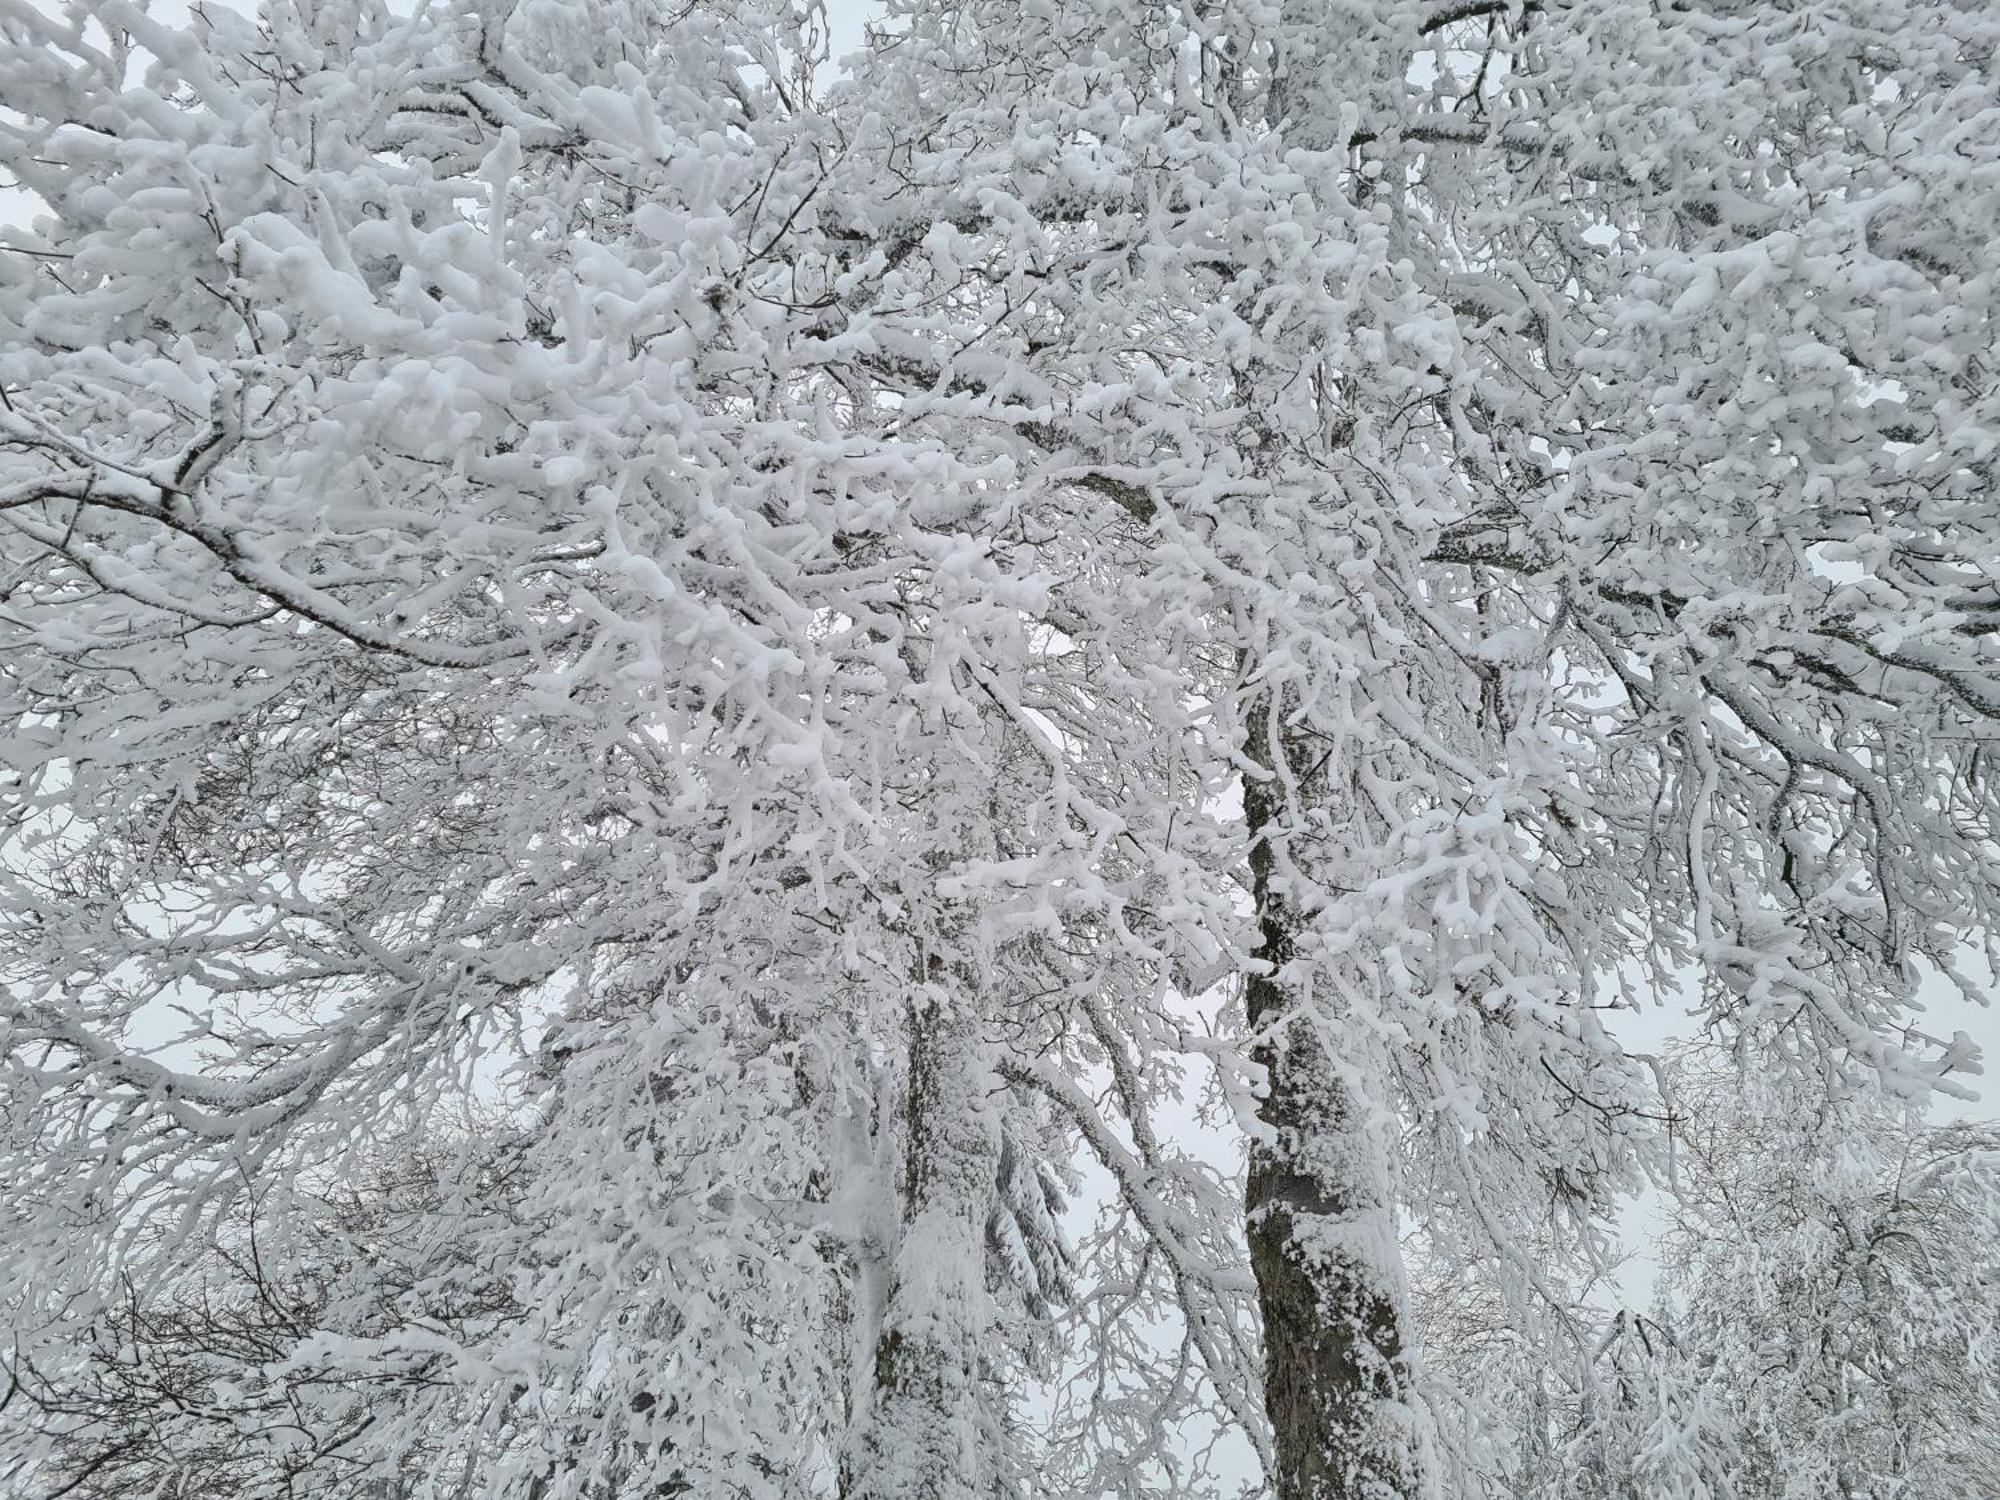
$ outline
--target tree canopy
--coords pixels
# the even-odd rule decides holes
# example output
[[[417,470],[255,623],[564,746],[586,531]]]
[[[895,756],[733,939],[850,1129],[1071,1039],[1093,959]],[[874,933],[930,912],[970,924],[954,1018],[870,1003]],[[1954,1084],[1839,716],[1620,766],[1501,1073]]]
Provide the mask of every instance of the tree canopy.
[[[896,0],[838,68],[811,0],[286,0],[167,24],[130,0],[0,1],[0,168],[34,203],[0,238],[0,1297],[14,1325],[0,1458],[24,1493],[926,1498],[1210,1495],[1244,1462],[1279,1500],[1470,1494],[1792,1495],[1771,1435],[1832,1418],[1804,1351],[1750,1432],[1710,1430],[1770,1340],[1806,1349],[1733,1255],[1790,1243],[1880,1398],[1825,1446],[1840,1495],[1947,1495],[1875,1460],[1924,1365],[1907,1329],[1972,1319],[1921,1450],[1991,1399],[1988,1289],[1921,1270],[1990,1216],[1992,1153],[1959,1153],[1940,1245],[1895,1261],[1899,1302],[1852,1294],[1822,1228],[1869,1222],[1899,1111],[1967,1087],[1971,1042],[1926,1035],[1913,998],[1926,973],[1979,993],[2000,932],[1993,741],[2000,737],[1999,12],[1977,0],[1193,0]],[[1681,988],[1757,1098],[1687,1201],[1781,1162],[1730,1252],[1675,1251],[1687,1325],[1599,1310],[1621,1197],[1682,1178],[1688,1109],[1665,1066],[1620,1044],[1615,1012]],[[1445,1341],[1472,1326],[1515,1388],[1487,1405]],[[1806,1097],[1833,1101],[1789,1137],[1768,1126]]]

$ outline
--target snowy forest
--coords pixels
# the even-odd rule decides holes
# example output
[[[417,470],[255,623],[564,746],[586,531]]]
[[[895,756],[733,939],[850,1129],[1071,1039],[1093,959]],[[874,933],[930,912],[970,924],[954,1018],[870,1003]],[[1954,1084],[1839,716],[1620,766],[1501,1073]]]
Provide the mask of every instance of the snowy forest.
[[[0,0],[0,1498],[22,1500],[1988,1500],[2000,1498],[2000,1128],[1980,1073],[2000,944],[2000,13],[1996,0],[879,0],[240,0]]]

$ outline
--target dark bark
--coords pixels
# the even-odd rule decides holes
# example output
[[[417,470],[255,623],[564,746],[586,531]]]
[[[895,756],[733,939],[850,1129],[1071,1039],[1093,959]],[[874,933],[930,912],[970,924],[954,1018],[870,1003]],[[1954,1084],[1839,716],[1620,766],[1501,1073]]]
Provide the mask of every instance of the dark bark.
[[[1283,891],[1277,850],[1287,822],[1285,791],[1272,780],[1245,786],[1254,894],[1260,929],[1259,956],[1270,968],[1251,976],[1246,993],[1249,1018],[1261,1037],[1252,1057],[1266,1070],[1270,1089],[1259,1111],[1272,1136],[1252,1146],[1246,1196],[1248,1246],[1261,1304],[1266,1352],[1265,1396],[1276,1462],[1270,1485],[1276,1500],[1402,1500],[1420,1493],[1422,1477],[1412,1419],[1399,1274],[1393,1266],[1395,1207],[1387,1188],[1392,1168],[1361,1124],[1348,1088],[1322,1046],[1324,1033],[1305,1024],[1280,970],[1292,955],[1299,918]]]

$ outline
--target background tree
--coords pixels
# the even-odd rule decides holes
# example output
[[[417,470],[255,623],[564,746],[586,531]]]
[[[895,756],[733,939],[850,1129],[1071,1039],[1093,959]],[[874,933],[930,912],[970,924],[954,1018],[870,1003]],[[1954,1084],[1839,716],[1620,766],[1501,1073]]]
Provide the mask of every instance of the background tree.
[[[454,1350],[520,1331],[529,1314],[512,1296],[510,1268],[485,1260],[497,1219],[510,1219],[507,1186],[517,1139],[491,1135],[453,1151],[440,1142],[416,1157],[348,1171],[329,1197],[302,1187],[243,1194],[197,1273],[158,1289],[140,1262],[100,1301],[65,1306],[64,1343],[41,1360],[16,1350],[8,1371],[8,1406],[42,1431],[43,1452],[35,1467],[9,1474],[10,1493],[211,1495],[346,1494],[392,1500],[421,1491],[427,1475],[455,1483],[483,1426],[450,1377]],[[415,1414],[400,1451],[385,1455],[368,1437],[372,1429]]]
[[[2000,1138],[1988,1122],[1929,1123],[1916,1111],[1841,1085],[1745,1085],[1697,1054],[1676,1073],[1679,1090],[1690,1106],[1689,1160],[1662,1253],[1678,1337],[1692,1350],[1712,1388],[1727,1393],[1741,1451],[1735,1493],[1774,1500],[1808,1495],[1960,1497],[1985,1493],[2000,1479],[1984,1431],[2000,1404],[1994,1357],[2000,1302],[1989,1248],[2000,1213]]]

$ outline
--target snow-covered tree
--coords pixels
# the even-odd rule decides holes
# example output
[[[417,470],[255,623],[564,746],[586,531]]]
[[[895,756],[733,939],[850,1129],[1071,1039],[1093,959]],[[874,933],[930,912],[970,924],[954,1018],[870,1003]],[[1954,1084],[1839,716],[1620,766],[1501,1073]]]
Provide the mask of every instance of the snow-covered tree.
[[[1652,1312],[1618,1309],[1608,1288],[1572,1309],[1578,1337],[1539,1349],[1524,1344],[1520,1326],[1467,1279],[1418,1283],[1418,1329],[1454,1393],[1450,1492],[1525,1500],[1803,1500],[1807,1497],[1971,1497],[1990,1493],[1996,1481],[1987,1430],[2000,1403],[1994,1368],[1997,1309],[1990,1247],[2000,1206],[2000,1157],[1990,1122],[1927,1123],[1919,1109],[1837,1077],[1746,1079],[1720,1048],[1704,1043],[1676,1050],[1670,1070],[1676,1146]]]
[[[1170,590],[1237,672],[1207,696],[1205,727],[1242,780],[1259,933],[1248,993],[1255,1056],[1270,1080],[1251,1168],[1253,1258],[1262,1296],[1280,1494],[1422,1489],[1422,1414],[1412,1409],[1394,1215],[1459,1213],[1504,1253],[1528,1185],[1594,1208],[1630,1168],[1637,1082],[1591,1021],[1600,978],[1650,954],[1662,978],[1697,965],[1717,1020],[1794,1062],[1848,1066],[1919,1089],[1954,1066],[1891,1041],[1913,954],[1947,970],[1994,929],[1993,797],[1980,755],[1993,730],[1992,283],[1976,274],[1996,199],[1980,124],[1994,109],[1993,22],[1986,8],[1328,5],[1185,8],[910,6],[896,64],[924,79],[908,128],[951,167],[935,196],[958,258],[1037,275],[1008,313],[1019,356],[989,378],[971,359],[916,361],[912,393],[1029,402],[1047,473],[1103,495],[1148,528],[1133,591]],[[1399,1173],[1399,1142],[1435,1132]]]
[[[205,1277],[246,1191],[399,1149],[486,1088],[529,1116],[509,1220],[480,1263],[507,1267],[529,1323],[459,1347],[450,1378],[490,1440],[419,1480],[555,1498],[640,1481],[728,1493],[1016,1493],[1031,1471],[1016,1441],[1027,1371],[1064,1347],[1044,1325],[1067,1300],[1057,1141],[1083,1124],[1124,1205],[1091,1255],[1186,1321],[1186,1358],[1115,1340],[1090,1354],[1067,1461],[1144,1484],[1184,1408],[1251,1411],[1247,1322],[1223,1192],[1147,1119],[1180,1074],[1158,928],[1193,928],[1170,875],[1113,847],[1125,824],[1174,828],[1139,760],[1094,681],[1116,654],[1043,622],[1067,588],[1101,600],[1106,569],[1038,513],[1002,447],[907,400],[897,361],[951,331],[950,262],[894,200],[895,140],[871,113],[827,114],[799,93],[815,44],[810,11],[639,5],[388,13],[363,5],[204,13],[177,31],[128,6],[5,12],[5,165],[47,211],[11,241],[0,299],[9,629],[6,935],[8,1306],[56,1355],[69,1334],[48,1312],[102,1307],[133,1278],[170,1309],[177,1279]],[[1132,1443],[1119,1437],[1131,1361],[1164,1378]],[[363,1442],[392,1468],[416,1443],[417,1418],[383,1421]],[[381,1349],[354,1337],[322,1356],[368,1363]],[[1116,1104],[1100,1108],[1088,1068],[1116,1079]]]
[[[88,1497],[139,1494],[236,1496],[350,1494],[390,1499],[418,1492],[425,1471],[460,1472],[482,1426],[449,1377],[455,1349],[522,1327],[527,1311],[513,1298],[513,1268],[483,1258],[498,1220],[508,1217],[511,1140],[490,1134],[475,1142],[345,1172],[333,1195],[271,1183],[240,1197],[199,1270],[164,1289],[146,1283],[142,1266],[124,1273],[114,1294],[82,1310],[66,1307],[68,1345],[48,1350],[47,1363],[15,1346],[8,1395],[42,1431],[44,1445],[26,1493],[59,1492]],[[394,1415],[409,1422],[402,1450],[388,1457],[369,1443],[369,1433]]]
[[[1978,4],[1744,5],[898,0],[842,79],[821,91],[817,7],[778,0],[468,0],[400,15],[354,0],[158,23],[126,0],[0,1],[0,162],[44,214],[0,247],[0,619],[10,781],[0,956],[8,1060],[4,1288],[15,1306],[104,1298],[139,1262],[162,1289],[201,1266],[248,1188],[394,1148],[489,1088],[528,1120],[505,1246],[530,1331],[461,1348],[450,1377],[493,1441],[467,1449],[464,1483],[552,1500],[610,1484],[856,1499],[1200,1490],[1209,1472],[1173,1435],[1222,1423],[1244,1433],[1281,1500],[1430,1494],[1457,1439],[1412,1324],[1405,1228],[1483,1282],[1526,1351],[1589,1345],[1566,1321],[1603,1259],[1603,1215],[1659,1151],[1649,1072],[1615,1046],[1600,1012],[1690,968],[1750,1067],[1947,1087],[1963,1054],[1899,1041],[1916,959],[1954,973],[1965,942],[1993,943],[2000,884],[1989,751],[2000,694],[2000,508],[1993,503],[1996,18]],[[1248,1135],[1247,1213],[1163,1120],[1197,1067]],[[1072,1253],[1055,1222],[1068,1140],[1107,1181],[1106,1216]]]
[[[1905,1496],[1947,1500],[1992,1493],[2000,1478],[1989,1429],[2000,1404],[2000,1291],[1991,1248],[2000,1232],[2000,1133],[1984,1122],[1926,1123],[1918,1113],[1840,1086],[1763,1088],[1716,1073],[1712,1063],[1680,1073],[1690,1116],[1687,1161],[1663,1255],[1678,1333],[1714,1390],[1726,1393],[1739,1451],[1734,1493],[1749,1500]]]

